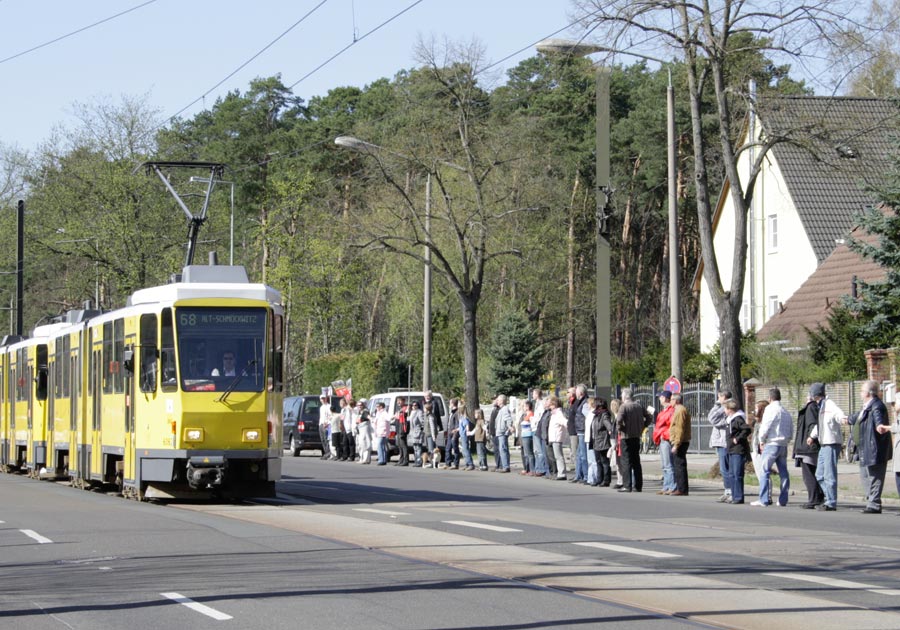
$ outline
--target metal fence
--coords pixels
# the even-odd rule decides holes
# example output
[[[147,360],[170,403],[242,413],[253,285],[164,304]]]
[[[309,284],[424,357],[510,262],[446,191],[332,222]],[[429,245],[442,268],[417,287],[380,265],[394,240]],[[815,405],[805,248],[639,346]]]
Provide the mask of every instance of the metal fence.
[[[681,394],[683,398],[683,403],[689,410],[692,420],[692,437],[689,452],[700,453],[713,452],[708,446],[711,427],[706,420],[709,411],[715,403],[717,398],[717,383],[710,382],[683,383]],[[632,384],[628,386],[633,391],[633,399],[646,407],[651,405],[654,409],[654,422],[659,411],[659,405],[658,398],[663,389],[661,385],[655,382],[650,385],[642,385]],[[623,386],[617,385],[615,389],[616,397],[620,398]]]

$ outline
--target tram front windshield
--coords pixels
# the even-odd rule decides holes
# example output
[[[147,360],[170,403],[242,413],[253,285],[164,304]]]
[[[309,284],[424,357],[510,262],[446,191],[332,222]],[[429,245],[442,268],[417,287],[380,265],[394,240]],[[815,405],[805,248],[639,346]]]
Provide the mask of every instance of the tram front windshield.
[[[191,307],[176,308],[177,341],[182,391],[211,391],[262,392],[265,384],[265,366],[266,308]]]

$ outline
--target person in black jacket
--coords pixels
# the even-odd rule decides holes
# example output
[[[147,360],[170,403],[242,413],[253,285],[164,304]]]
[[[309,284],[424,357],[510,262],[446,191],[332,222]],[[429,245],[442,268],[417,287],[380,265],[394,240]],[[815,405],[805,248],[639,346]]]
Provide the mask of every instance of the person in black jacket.
[[[449,401],[450,411],[446,427],[445,442],[445,463],[447,469],[458,469],[460,458],[459,442],[460,438],[459,431],[459,411],[458,413],[459,400],[454,398]]]
[[[815,477],[819,448],[819,444],[816,439],[808,440],[818,423],[819,411],[819,404],[809,396],[805,405],[799,410],[794,443],[794,451],[793,455],[797,467],[801,468],[802,477],[806,488],[808,497],[807,502],[801,506],[805,509],[815,509],[817,505],[824,504],[824,494]]]
[[[729,470],[733,471],[732,480],[732,490],[730,503],[737,504],[744,504],[744,476],[745,464],[750,454],[749,437],[752,431],[751,427],[747,424],[744,412],[740,410],[738,402],[732,399],[725,402],[724,405],[729,422],[727,449],[729,458]]]
[[[890,423],[885,405],[879,397],[880,387],[877,381],[869,380],[861,384],[860,395],[864,405],[860,413],[849,420],[850,424],[855,422],[859,424],[860,467],[866,471],[862,477],[867,483],[866,492],[867,506],[861,511],[866,514],[880,514],[882,510],[881,499],[888,460],[892,459],[893,449],[891,439],[883,429],[879,430],[878,426],[889,427]]]
[[[595,418],[592,428],[592,445],[598,464],[598,487],[609,487],[611,483],[611,468],[608,452],[612,445],[616,434],[615,426],[606,400],[602,398],[596,398],[594,412]]]

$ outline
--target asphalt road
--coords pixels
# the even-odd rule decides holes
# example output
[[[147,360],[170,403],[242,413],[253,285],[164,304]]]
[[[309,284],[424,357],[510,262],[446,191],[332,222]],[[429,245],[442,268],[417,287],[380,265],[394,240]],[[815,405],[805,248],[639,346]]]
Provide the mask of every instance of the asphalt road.
[[[5,584],[0,591],[0,628],[205,628],[237,623],[246,628],[626,628],[712,627],[745,628],[900,628],[900,517],[863,515],[849,507],[830,514],[792,508],[764,508],[715,504],[718,488],[693,486],[691,497],[657,497],[655,482],[646,482],[644,493],[621,494],[614,491],[507,474],[369,466],[286,456],[278,500],[241,504],[143,504],[9,475],[0,475],[0,565]]]

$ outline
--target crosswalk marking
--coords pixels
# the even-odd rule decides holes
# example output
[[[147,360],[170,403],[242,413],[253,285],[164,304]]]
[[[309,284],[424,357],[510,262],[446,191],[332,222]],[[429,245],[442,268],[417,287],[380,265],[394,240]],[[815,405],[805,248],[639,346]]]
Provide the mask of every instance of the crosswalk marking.
[[[508,533],[517,532],[522,532],[522,530],[492,525],[477,523],[466,521],[443,521],[444,523],[458,526],[475,528],[498,532]]]
[[[657,558],[676,558],[681,557],[680,555],[654,551],[606,543],[592,542],[576,542],[575,545],[595,548],[631,554]]]
[[[161,593],[162,596],[193,610],[200,613],[220,621],[232,619],[233,617],[208,606],[196,602],[176,592],[169,592],[167,593]]]
[[[44,544],[53,543],[53,541],[39,534],[32,530],[28,529],[21,529],[20,532],[31,538],[40,544]]]

